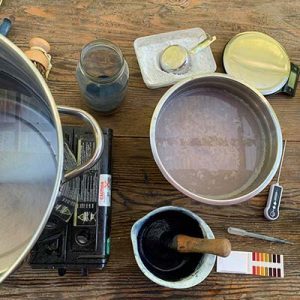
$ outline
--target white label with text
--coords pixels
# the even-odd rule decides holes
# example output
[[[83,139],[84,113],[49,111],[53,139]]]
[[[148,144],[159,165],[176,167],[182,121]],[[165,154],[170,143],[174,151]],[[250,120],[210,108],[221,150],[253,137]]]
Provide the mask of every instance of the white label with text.
[[[98,205],[101,206],[111,206],[111,175],[107,174],[102,174],[100,175],[99,190]]]

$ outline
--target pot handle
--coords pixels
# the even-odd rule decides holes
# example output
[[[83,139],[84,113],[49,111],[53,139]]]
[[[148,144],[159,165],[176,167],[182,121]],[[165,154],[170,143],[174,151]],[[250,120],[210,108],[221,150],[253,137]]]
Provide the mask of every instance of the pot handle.
[[[103,134],[96,120],[88,113],[82,110],[77,108],[73,108],[66,106],[57,106],[58,112],[61,114],[71,115],[79,117],[87,123],[91,125],[95,140],[95,148],[94,152],[92,156],[88,161],[65,174],[61,182],[64,183],[79,175],[93,166],[100,157],[102,153],[103,149]]]

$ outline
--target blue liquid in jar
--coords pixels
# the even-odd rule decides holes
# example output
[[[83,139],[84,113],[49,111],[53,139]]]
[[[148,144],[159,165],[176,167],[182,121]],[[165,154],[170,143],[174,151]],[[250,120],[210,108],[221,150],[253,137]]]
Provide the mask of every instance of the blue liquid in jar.
[[[104,40],[97,40],[85,46],[82,51],[80,61],[78,64],[76,74],[78,82],[81,92],[87,103],[92,109],[105,113],[111,113],[119,106],[124,99],[127,91],[129,76],[129,71],[127,63],[123,57],[119,48],[111,42]]]

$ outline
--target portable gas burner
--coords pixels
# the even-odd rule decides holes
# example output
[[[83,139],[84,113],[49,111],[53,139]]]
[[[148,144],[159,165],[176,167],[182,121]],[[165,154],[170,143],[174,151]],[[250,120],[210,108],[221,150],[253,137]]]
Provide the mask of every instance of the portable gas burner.
[[[39,239],[31,251],[29,261],[30,265],[36,269],[42,268],[57,269],[60,276],[65,274],[68,269],[79,269],[83,275],[87,275],[89,269],[103,269],[107,263],[110,252],[111,197],[111,155],[112,133],[112,129],[103,129],[104,141],[104,149],[101,157],[95,165],[88,171],[83,174],[67,182],[61,186],[59,195],[51,215]],[[93,135],[88,129],[77,126],[63,126],[65,145],[65,169],[71,169],[74,165],[83,163],[89,158],[93,150],[94,144]]]

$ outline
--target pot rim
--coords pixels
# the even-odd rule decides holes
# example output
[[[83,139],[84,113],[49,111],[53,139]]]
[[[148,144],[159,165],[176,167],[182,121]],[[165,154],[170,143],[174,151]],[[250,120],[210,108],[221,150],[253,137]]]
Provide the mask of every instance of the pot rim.
[[[250,199],[262,191],[270,182],[276,173],[280,163],[282,148],[282,135],[280,125],[277,117],[272,107],[265,97],[256,89],[240,80],[238,80],[226,74],[220,73],[213,73],[209,74],[192,76],[179,82],[170,88],[162,97],[158,103],[153,113],[150,126],[150,144],[153,156],[157,165],[164,176],[174,187],[187,196],[202,203],[214,205],[229,205],[241,203]],[[248,87],[251,91],[255,93],[258,98],[266,107],[270,114],[276,130],[277,144],[277,151],[275,160],[272,168],[269,173],[259,186],[250,192],[241,196],[229,199],[219,200],[214,199],[195,194],[176,182],[166,169],[163,164],[158,154],[155,138],[156,124],[161,110],[166,101],[168,100],[171,95],[187,82],[206,77],[225,78],[233,81]]]
[[[49,108],[53,117],[55,128],[57,135],[57,172],[52,194],[49,200],[49,203],[41,222],[27,245],[23,250],[21,254],[15,262],[7,269],[0,273],[0,283],[12,273],[17,267],[23,261],[38,239],[47,222],[55,203],[57,194],[58,194],[63,171],[63,153],[64,149],[63,144],[63,139],[62,128],[60,119],[54,99],[44,79],[37,69],[33,64],[26,56],[20,48],[19,48],[7,38],[0,34],[0,43],[1,41],[5,44],[18,56],[26,63],[36,77],[38,81],[39,81],[48,101]]]
[[[140,219],[133,224],[131,231],[131,238],[133,249],[135,259],[140,269],[144,275],[156,284],[170,288],[179,289],[183,289],[192,287],[199,284],[207,278],[211,272],[214,266],[216,259],[216,255],[212,254],[204,254],[195,271],[189,276],[177,281],[170,281],[164,280],[156,276],[151,272],[147,268],[142,261],[139,254],[138,249],[138,244],[137,239],[139,230],[146,221],[147,219],[156,214],[165,211],[170,211],[170,210],[183,212],[185,214],[191,217],[198,222],[201,229],[204,237],[210,239],[215,239],[213,232],[207,224],[203,219],[193,212],[187,209],[181,207],[173,206],[165,206],[156,209],[150,212]],[[202,272],[200,275],[200,271]]]

